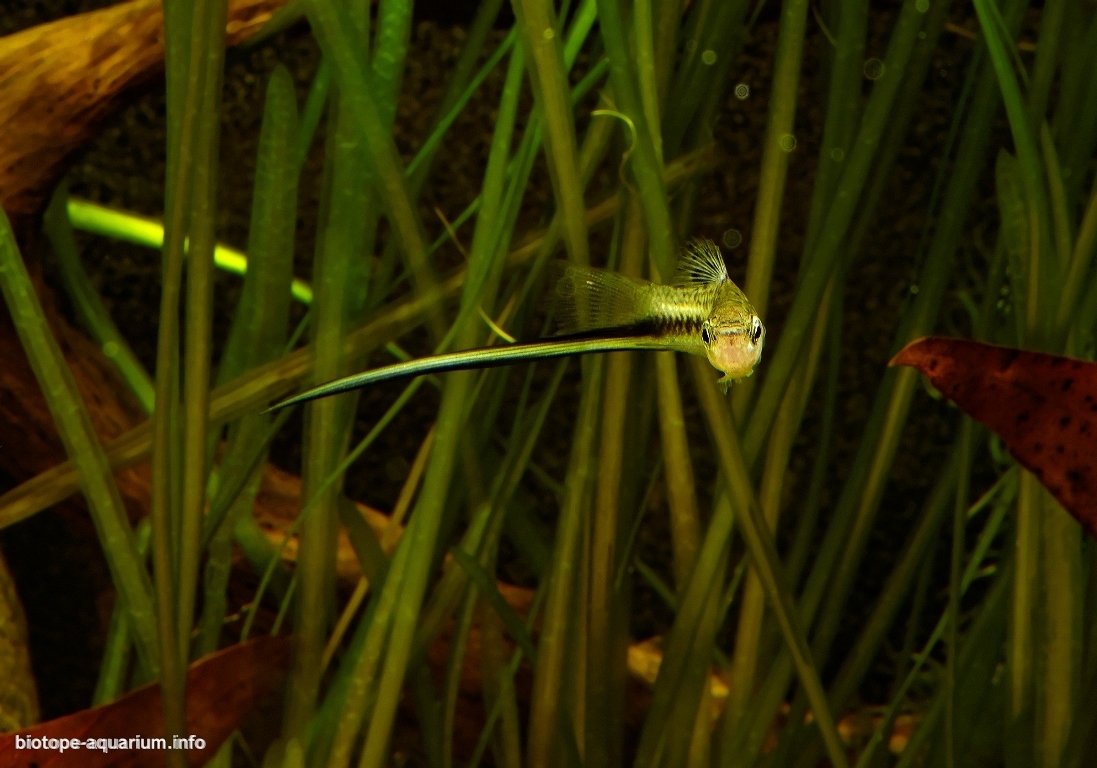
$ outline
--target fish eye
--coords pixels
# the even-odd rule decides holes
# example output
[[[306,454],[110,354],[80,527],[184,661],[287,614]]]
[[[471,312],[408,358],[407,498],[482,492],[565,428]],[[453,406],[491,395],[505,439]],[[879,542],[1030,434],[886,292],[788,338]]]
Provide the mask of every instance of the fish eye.
[[[707,345],[710,343],[711,339],[710,333],[707,326],[703,326],[701,332],[701,337],[704,344]]]
[[[757,344],[763,332],[763,327],[759,318],[755,316],[752,320],[752,324],[750,334],[750,339],[752,344]]]

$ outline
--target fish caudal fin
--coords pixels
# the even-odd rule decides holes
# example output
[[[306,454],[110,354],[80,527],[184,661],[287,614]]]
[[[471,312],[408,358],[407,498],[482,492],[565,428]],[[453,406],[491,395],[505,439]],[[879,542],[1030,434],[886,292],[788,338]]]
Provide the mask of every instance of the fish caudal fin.
[[[595,268],[583,267],[568,264],[561,267],[555,289],[554,304],[559,336],[601,329],[634,326],[644,321],[648,313],[649,293],[645,284],[614,272]]]

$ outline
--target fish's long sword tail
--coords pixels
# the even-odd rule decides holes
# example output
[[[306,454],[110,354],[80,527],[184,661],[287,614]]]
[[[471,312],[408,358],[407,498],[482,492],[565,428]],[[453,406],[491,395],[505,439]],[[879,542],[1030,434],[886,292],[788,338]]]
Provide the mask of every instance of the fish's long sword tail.
[[[576,355],[617,351],[666,349],[666,343],[656,337],[638,336],[595,339],[551,340],[523,343],[502,347],[492,347],[453,352],[397,363],[350,376],[324,384],[282,401],[268,408],[267,412],[361,388],[386,381],[438,373],[506,366],[518,363]]]

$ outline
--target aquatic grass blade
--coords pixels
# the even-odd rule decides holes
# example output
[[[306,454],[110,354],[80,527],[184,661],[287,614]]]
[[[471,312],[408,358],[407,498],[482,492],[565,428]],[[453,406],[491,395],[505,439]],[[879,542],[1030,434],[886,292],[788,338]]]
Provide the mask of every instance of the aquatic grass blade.
[[[776,534],[784,485],[797,431],[807,406],[816,367],[827,334],[830,303],[830,290],[820,309],[822,317],[817,325],[805,355],[780,407],[768,445],[766,458],[758,495],[761,512],[772,536]],[[755,671],[759,666],[765,604],[765,595],[756,570],[750,568],[743,591],[733,657],[729,669],[730,681],[725,715],[725,732],[734,732],[746,712],[755,687]]]
[[[381,638],[389,635],[376,686],[377,695],[367,727],[361,761],[364,766],[378,766],[384,758],[400,689],[409,661],[417,614],[421,606],[433,560],[433,552],[451,481],[461,429],[467,416],[466,405],[472,392],[473,380],[470,374],[464,373],[450,378],[445,387],[437,421],[435,439],[416,510],[398,548],[397,556],[410,551],[404,577],[399,584],[388,578],[379,600],[399,600],[405,609],[397,612],[390,621],[370,627],[366,645],[378,650],[372,658],[380,661]],[[500,119],[496,126],[484,188],[493,190],[481,208],[469,265],[470,278],[465,284],[462,299],[462,314],[477,303],[490,306],[497,286],[487,276],[496,271],[495,263],[505,252],[500,239],[509,233],[509,227],[500,232],[493,227],[499,220],[503,178],[513,127],[513,109],[505,106],[516,101],[516,83],[504,91],[503,114],[509,112],[511,116]],[[352,717],[344,717],[334,750],[342,761],[354,739],[366,702],[357,695]],[[458,347],[473,344],[479,329],[467,323],[451,327],[450,335],[456,335]],[[522,70],[520,55],[516,54],[508,83],[518,80]],[[368,667],[357,672],[362,675]]]
[[[91,701],[93,707],[113,701],[125,692],[127,678],[130,668],[134,639],[126,607],[120,599],[113,608],[104,646],[103,659],[100,665],[95,688]],[[148,554],[149,546],[150,526],[146,520],[138,525],[135,532],[139,557],[144,561]],[[150,670],[139,668],[135,675],[138,680],[152,677]]]
[[[700,549],[689,582],[683,586],[674,624],[666,641],[664,655],[655,684],[652,700],[637,749],[636,766],[655,765],[661,751],[669,747],[675,752],[679,762],[688,744],[683,742],[690,734],[693,722],[698,704],[701,700],[693,669],[700,661],[705,672],[703,685],[707,683],[708,669],[711,663],[710,654],[694,652],[694,646],[711,649],[716,629],[712,606],[719,604],[731,529],[735,519],[727,496],[722,494],[715,503],[711,520]],[[678,727],[674,732],[668,729],[676,719]]]
[[[531,637],[518,615],[499,592],[494,579],[472,558],[462,548],[456,547],[449,552],[465,571],[471,582],[475,584],[511,634],[529,660],[535,663],[536,653]]]
[[[774,64],[773,84],[768,102],[769,107],[748,261],[746,282],[744,289],[762,318],[766,318],[780,226],[780,218],[791,153],[795,146],[794,126],[809,2],[805,0],[793,0],[783,4],[781,21]],[[738,400],[742,400],[750,385],[735,393]]]
[[[152,379],[117,328],[80,262],[79,252],[73,231],[65,212],[72,203],[65,188],[62,184],[56,190],[43,218],[43,226],[60,266],[63,281],[80,323],[116,368],[147,414],[152,413],[154,400]]]
[[[296,168],[303,168],[312,145],[316,130],[319,125],[325,109],[331,85],[331,68],[326,59],[321,58],[304,106],[301,112],[295,157]]]
[[[835,766],[846,766],[846,759],[817,670],[814,666],[801,621],[785,580],[785,576],[772,540],[754,500],[750,479],[725,400],[719,397],[713,382],[704,380],[707,373],[699,360],[693,360],[694,378],[702,406],[707,416],[720,465],[728,481],[732,505],[737,511],[737,518],[772,609],[776,615],[784,641],[803,687],[810,701],[816,722],[826,745],[828,756]],[[711,522],[708,537],[713,535]]]
[[[121,498],[103,449],[70,371],[50,328],[20,254],[6,215],[0,210],[0,286],[22,343],[50,410],[67,453],[79,473],[80,484],[87,500],[114,583],[126,607],[137,650],[146,668],[154,672],[159,669],[158,641],[151,585]]]
[[[1006,567],[999,569],[995,583],[983,605],[976,620],[966,634],[961,646],[957,669],[960,691],[971,686],[967,678],[976,671],[982,674],[984,682],[990,679],[995,661],[994,645],[1002,640],[1005,632],[1009,590],[1010,568],[1008,562]],[[901,768],[909,768],[917,755],[925,753],[922,747],[926,739],[935,735],[944,709],[944,698],[937,696],[901,755],[897,765]],[[877,729],[856,768],[867,768],[883,736],[883,729]],[[885,724],[893,720],[902,699],[897,696],[880,724]],[[924,662],[933,643],[928,641],[919,655],[919,660]],[[943,629],[943,623],[939,622],[931,639],[936,642]],[[914,680],[908,676],[908,683]]]
[[[592,358],[586,363],[571,453],[548,579],[544,621],[538,645],[538,663],[534,671],[528,751],[530,768],[546,768],[558,764],[567,742],[575,740],[574,733],[566,737],[561,730],[572,727],[572,718],[568,716],[565,686],[568,637],[573,625],[569,619],[576,612],[574,583],[578,576],[576,572],[582,553],[584,514],[589,507],[589,487],[594,469],[595,439],[603,385],[603,358]]]
[[[274,360],[285,345],[289,312],[289,286],[292,276],[293,238],[296,220],[297,165],[294,158],[298,140],[296,98],[290,73],[281,65],[274,70],[268,83],[256,173],[256,190],[253,200],[248,259],[253,266],[246,275],[241,295],[217,373],[217,384],[224,384],[247,370]],[[203,614],[194,654],[197,658],[217,648],[226,609],[226,592],[231,571],[231,541],[241,520],[250,515],[266,458],[268,415],[248,414],[230,427],[227,446],[219,473],[219,490],[210,501],[210,508],[203,522],[202,547],[210,546],[205,568]]]
[[[575,263],[586,265],[589,261],[587,236],[582,197],[583,184],[579,184],[574,119],[569,103],[567,77],[552,4],[543,0],[515,0],[512,4],[516,15],[536,99],[545,123],[547,141],[545,147],[556,199],[563,213],[564,232],[569,254]]]
[[[165,733],[185,733],[184,689],[198,561],[197,547],[206,482],[206,433],[209,394],[208,313],[209,272],[213,249],[212,211],[219,124],[220,91],[225,33],[226,5],[222,0],[173,0],[165,6],[165,64],[167,75],[168,153],[160,319],[157,335],[155,407],[152,418],[152,479],[150,512],[157,605]],[[188,296],[186,352],[197,369],[187,371],[186,404],[180,404],[180,350],[183,253],[190,239],[192,290]],[[186,759],[182,753],[170,753],[171,765],[182,765]]]
[[[597,5],[601,37],[609,59],[610,79],[617,107],[631,122],[635,131],[634,151],[630,156],[629,169],[635,178],[647,228],[653,265],[659,274],[652,274],[656,282],[669,279],[674,269],[673,227],[667,205],[666,189],[662,175],[659,171],[661,153],[656,149],[654,134],[644,114],[640,90],[630,54],[625,23],[618,0],[598,0]]]
[[[196,19],[202,19],[203,28],[191,40],[202,45],[204,59],[201,68],[196,68],[192,59],[188,74],[198,76],[200,117],[197,121],[193,153],[191,198],[186,232],[189,239],[184,316],[181,425],[182,429],[180,511],[176,547],[177,581],[174,585],[175,591],[177,646],[184,669],[190,657],[190,645],[194,623],[200,555],[200,535],[205,508],[209,465],[207,440],[212,361],[213,269],[222,76],[224,56],[227,3],[212,3],[204,12],[196,10]]]
[[[1069,257],[1069,253],[1054,253],[1052,238],[1052,217],[1044,167],[1037,138],[1038,130],[1031,121],[1007,52],[1015,48],[1008,37],[1009,29],[996,5],[985,0],[977,0],[974,4],[980,22],[990,59],[996,72],[1017,155],[1030,232],[1028,262],[1026,267],[1029,291],[1026,335],[1043,345],[1047,344],[1061,277],[1061,266]]]
[[[866,105],[854,146],[838,185],[835,198],[820,230],[815,250],[802,274],[794,300],[756,401],[745,427],[743,449],[750,466],[756,461],[810,327],[855,211],[889,118],[923,22],[923,14],[914,0],[906,0],[891,37],[884,67],[895,77],[886,77],[877,82]]]
[[[587,712],[583,723],[585,763],[590,768],[601,768],[619,760],[623,745],[625,715],[621,703],[625,695],[623,676],[619,675],[621,644],[627,642],[627,631],[620,606],[628,597],[618,588],[615,578],[618,561],[617,546],[627,519],[622,513],[622,495],[628,492],[626,471],[629,458],[625,440],[633,396],[632,371],[637,355],[619,354],[607,359],[597,462],[599,471],[594,486],[590,532],[587,597],[589,620],[586,635],[587,666],[582,697]],[[633,276],[641,275],[646,253],[641,210],[634,196],[630,196],[629,203],[619,218],[620,225],[615,237],[616,265],[621,273]]]
[[[427,259],[422,224],[411,198],[391,132],[385,129],[378,103],[372,96],[367,77],[350,36],[350,30],[354,28],[344,9],[339,5],[318,0],[307,0],[306,9],[314,32],[326,57],[330,60],[342,98],[353,115],[368,149],[369,158],[382,192],[380,197],[409,264],[419,297],[429,295],[436,281]]]
[[[300,592],[295,621],[296,646],[288,682],[283,738],[302,738],[320,695],[320,676],[335,588],[334,553],[337,530],[338,502],[342,478],[328,481],[345,451],[357,398],[349,397],[309,404],[305,412],[302,465],[302,499],[308,499],[312,510],[302,520],[297,568]],[[348,367],[342,340],[364,293],[357,267],[365,259],[370,215],[366,152],[358,141],[359,128],[342,87],[330,101],[324,182],[314,258],[314,288],[317,294],[313,306],[312,339],[315,357],[314,375],[318,381],[342,375]],[[347,31],[360,41],[368,33],[362,22]]]

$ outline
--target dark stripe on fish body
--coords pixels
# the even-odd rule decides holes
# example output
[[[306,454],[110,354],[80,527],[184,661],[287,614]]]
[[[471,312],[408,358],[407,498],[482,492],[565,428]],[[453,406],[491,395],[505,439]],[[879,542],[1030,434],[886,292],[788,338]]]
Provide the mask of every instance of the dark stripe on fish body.
[[[693,317],[683,316],[659,317],[653,321],[658,335],[686,336],[699,333],[704,321]]]
[[[655,320],[646,320],[641,322],[623,325],[592,329],[547,337],[545,341],[567,341],[587,339],[621,338],[656,337],[662,336],[665,332]]]

